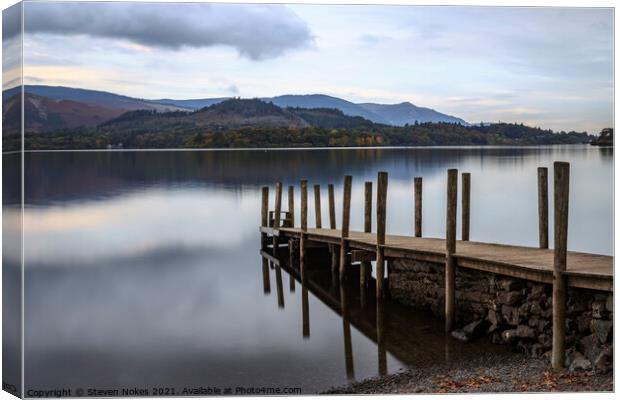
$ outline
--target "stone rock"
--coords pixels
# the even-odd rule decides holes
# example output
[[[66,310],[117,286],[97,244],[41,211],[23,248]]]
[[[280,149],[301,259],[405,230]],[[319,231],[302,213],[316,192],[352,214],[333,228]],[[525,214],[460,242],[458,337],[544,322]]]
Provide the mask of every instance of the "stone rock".
[[[518,309],[514,307],[506,305],[502,305],[502,309],[501,310],[503,319],[506,323],[510,325],[517,326],[519,322],[519,318]]]
[[[592,314],[591,312],[587,312],[580,315],[576,318],[576,323],[577,331],[581,333],[588,331],[590,329],[590,325],[592,320]]]
[[[582,296],[573,296],[569,298],[566,309],[567,314],[573,315],[584,312],[588,309],[588,300]]]
[[[493,310],[494,309],[489,309],[488,311],[487,318],[491,325],[495,325],[495,326],[499,325],[500,321],[500,317],[498,316],[497,311]]]
[[[594,363],[594,372],[602,374],[609,372],[613,367],[613,348],[607,347],[602,350],[596,359]]]
[[[515,329],[508,329],[510,330],[506,330],[501,333],[501,336],[504,342],[509,343],[513,343],[518,339],[517,330]]]
[[[523,283],[522,281],[510,278],[502,278],[497,281],[497,287],[502,290],[505,291],[510,291],[519,290],[523,287]]]
[[[569,372],[587,371],[591,369],[592,367],[592,363],[585,357],[580,353],[576,352],[574,355],[572,362],[570,363]]]
[[[611,338],[612,334],[613,322],[605,320],[597,319],[592,319],[591,321],[590,328],[591,332],[598,338],[601,343],[605,343]]]
[[[546,292],[546,288],[544,284],[533,284],[531,288],[530,293],[531,298],[540,298]]]
[[[544,346],[543,345],[539,343],[536,343],[531,346],[531,351],[530,349],[531,356],[536,357],[540,357],[544,354],[545,350]]]
[[[542,314],[542,309],[539,302],[537,301],[533,301],[528,304],[530,304],[529,309],[531,314],[538,315]]]
[[[609,294],[607,297],[606,302],[606,310],[609,312],[613,312],[614,301],[613,298],[613,294]]]
[[[593,363],[595,362],[601,351],[601,347],[598,338],[594,335],[590,335],[582,338],[579,342],[579,346],[582,353]]]
[[[499,292],[497,296],[497,300],[500,304],[504,304],[510,306],[511,306],[517,303],[521,298],[521,293],[518,291],[508,291],[510,292],[502,291],[504,292]]]
[[[538,318],[534,317],[533,317],[528,320],[528,325],[533,328],[534,328],[538,327],[540,320]]]
[[[548,320],[544,319],[540,319],[538,322],[538,326],[537,327],[539,332],[544,332],[546,328],[550,325],[550,322]]]
[[[592,317],[600,319],[600,318],[604,318],[607,312],[606,309],[606,302],[600,301],[597,300],[592,303]]]
[[[496,344],[504,344],[501,333],[497,330],[491,334],[491,338],[490,339],[491,343]]]
[[[483,320],[477,320],[467,325],[460,329],[455,330],[450,333],[456,339],[466,342],[470,341],[480,330],[482,328],[482,324]]]
[[[552,336],[548,334],[542,334],[538,336],[538,341],[544,348],[548,349],[552,347]]]
[[[452,337],[463,342],[467,342],[471,340],[471,337],[466,334],[463,329],[452,330],[451,335]]]
[[[519,325],[516,330],[516,333],[519,338],[528,339],[533,339],[535,338],[535,334],[534,330],[530,327],[526,325]]]

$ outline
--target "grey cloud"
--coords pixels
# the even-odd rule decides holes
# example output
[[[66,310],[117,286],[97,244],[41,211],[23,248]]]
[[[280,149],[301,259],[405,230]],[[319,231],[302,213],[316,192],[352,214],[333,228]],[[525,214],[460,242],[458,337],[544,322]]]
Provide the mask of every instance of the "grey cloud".
[[[128,40],[141,45],[166,49],[195,48],[218,46],[227,46],[235,48],[242,56],[255,60],[273,58],[291,50],[306,47],[312,43],[313,38],[307,24],[292,11],[283,6],[277,5],[203,4],[127,3],[26,3],[24,14],[25,35],[40,33],[64,35],[86,35],[97,37]],[[4,33],[15,36],[18,31]]]

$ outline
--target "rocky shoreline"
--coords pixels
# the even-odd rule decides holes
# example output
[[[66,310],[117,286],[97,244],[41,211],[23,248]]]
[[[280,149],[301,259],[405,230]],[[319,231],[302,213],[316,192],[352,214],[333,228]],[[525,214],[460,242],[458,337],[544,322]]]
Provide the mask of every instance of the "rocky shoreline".
[[[506,277],[491,273],[460,268],[456,272],[456,285],[457,329],[450,333],[454,338],[466,342],[485,335],[492,343],[507,345],[534,358],[549,359],[552,345],[552,285]],[[566,313],[566,366],[571,372],[588,371],[604,374],[613,369],[613,294],[599,291],[573,288],[568,288]],[[439,318],[443,316],[444,292],[444,269],[442,265],[414,260],[392,260],[390,264],[390,293],[396,301],[417,308],[430,310]]]
[[[517,353],[503,354],[490,354],[483,358],[462,363],[435,366],[417,370],[411,369],[400,373],[369,379],[354,383],[346,387],[330,389],[326,394],[394,394],[419,393],[423,394],[444,393],[502,393],[527,392],[613,392],[613,376],[611,372],[596,374],[590,371],[551,371],[548,360]]]

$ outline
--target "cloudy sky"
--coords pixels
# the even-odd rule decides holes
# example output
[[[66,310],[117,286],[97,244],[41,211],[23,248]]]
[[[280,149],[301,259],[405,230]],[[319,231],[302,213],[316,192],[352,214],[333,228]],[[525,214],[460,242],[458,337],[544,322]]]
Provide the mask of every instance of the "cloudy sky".
[[[378,6],[183,4],[140,3],[25,3],[24,68],[25,83],[69,86],[103,90],[144,98],[195,98],[232,96],[251,97],[290,94],[324,93],[356,102],[396,103],[408,101],[471,121],[514,121],[556,130],[586,130],[594,133],[613,123],[613,11],[609,9]],[[5,49],[16,41],[18,29],[4,27]]]

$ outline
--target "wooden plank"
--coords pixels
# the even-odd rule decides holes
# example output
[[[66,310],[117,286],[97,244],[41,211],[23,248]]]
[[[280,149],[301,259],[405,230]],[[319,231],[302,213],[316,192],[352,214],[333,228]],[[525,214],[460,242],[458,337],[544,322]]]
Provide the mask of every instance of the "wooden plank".
[[[269,222],[268,217],[268,202],[269,190],[268,186],[263,186],[261,190],[261,227],[268,227]],[[267,248],[267,233],[261,233],[261,248]]]
[[[377,182],[377,204],[376,208],[377,212],[376,257],[376,296],[378,301],[382,301],[384,294],[384,284],[385,264],[384,247],[386,236],[386,216],[387,198],[388,176],[387,172],[379,172]]]
[[[308,209],[307,204],[307,180],[303,179],[300,183],[300,200],[301,206],[300,225],[301,225],[299,238],[300,238],[299,262],[301,274],[303,275],[305,271],[305,260],[306,256],[305,245],[305,233],[307,230],[307,213]]]
[[[365,182],[364,201],[364,232],[371,232],[372,228],[372,182]]]
[[[456,249],[456,229],[458,170],[454,169],[448,169],[447,190],[446,245],[445,280],[445,330],[449,331],[453,330],[455,317],[455,276],[456,260],[454,256]]]
[[[294,214],[294,186],[289,186],[288,189],[288,211],[290,214],[289,218],[291,227],[295,227]]]
[[[552,320],[553,324],[552,329],[552,368],[557,369],[564,368],[565,354],[566,294],[566,278],[564,274],[567,266],[567,244],[568,222],[569,192],[570,166],[565,162],[554,162],[554,261],[553,284],[552,303],[553,313]]]
[[[336,229],[336,223],[335,204],[334,189],[334,185],[332,184],[328,184],[328,193],[329,211],[330,229]]]
[[[322,227],[321,208],[321,204],[320,185],[314,185],[314,189],[315,209],[315,222],[316,228],[320,229]]]
[[[554,263],[554,250],[540,248],[467,241],[456,241],[457,252],[453,254],[459,266],[499,273],[520,278],[551,283]],[[568,278],[568,284],[572,287],[578,287],[611,291],[613,284],[613,257],[609,256],[568,251],[567,256],[567,268],[564,273]],[[408,236],[386,235],[383,256],[391,258],[401,258],[440,263],[445,263],[446,255],[446,240],[438,238],[419,238]],[[347,241],[350,249],[377,252],[376,234],[350,231]],[[340,245],[341,235],[339,230],[309,228],[305,236],[307,240],[336,245]],[[261,232],[269,232],[284,237],[300,238],[300,228],[282,228],[278,230],[260,227]],[[463,264],[465,259],[476,260],[482,266]],[[489,270],[490,266],[494,266],[495,270]]]
[[[548,240],[548,169],[545,167],[538,167],[538,204],[539,226],[539,248],[546,249],[549,247]]]
[[[349,250],[347,240],[349,234],[350,214],[351,196],[352,176],[348,175],[344,177],[343,194],[343,211],[341,232],[340,255],[340,263],[339,267],[340,275],[340,280],[343,281],[345,277],[345,271],[348,264],[348,252]]]
[[[415,237],[422,237],[422,184],[423,182],[422,177],[414,177],[414,210],[415,208],[414,217],[415,222],[414,231]]]
[[[376,253],[374,252],[363,250],[351,250],[351,262],[358,262],[375,261],[376,259]]]
[[[462,173],[462,213],[461,211],[462,219],[461,227],[462,229],[461,236],[461,240],[465,241],[469,241],[470,231],[470,197],[471,177],[471,173]]]

